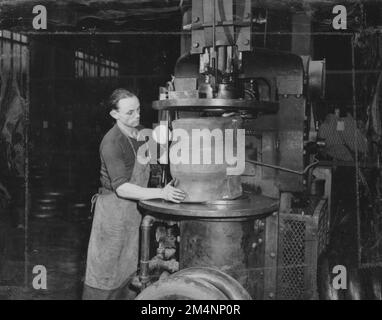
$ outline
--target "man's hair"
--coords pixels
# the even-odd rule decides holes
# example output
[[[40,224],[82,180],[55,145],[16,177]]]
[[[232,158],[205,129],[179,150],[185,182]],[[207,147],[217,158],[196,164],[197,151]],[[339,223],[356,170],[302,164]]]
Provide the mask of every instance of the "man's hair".
[[[118,110],[118,102],[122,99],[136,97],[136,95],[129,91],[125,89],[121,88],[114,90],[109,99],[109,105],[111,110]]]

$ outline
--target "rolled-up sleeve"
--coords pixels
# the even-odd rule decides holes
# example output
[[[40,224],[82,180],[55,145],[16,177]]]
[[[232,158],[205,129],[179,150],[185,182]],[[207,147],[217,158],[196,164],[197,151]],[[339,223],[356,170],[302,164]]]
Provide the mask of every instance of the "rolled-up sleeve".
[[[101,156],[105,164],[108,175],[110,179],[111,186],[114,191],[122,184],[128,182],[131,178],[132,173],[134,166],[135,159],[134,155],[127,155],[123,151],[122,147],[117,140],[116,141],[108,143],[102,146],[101,151],[100,149]]]

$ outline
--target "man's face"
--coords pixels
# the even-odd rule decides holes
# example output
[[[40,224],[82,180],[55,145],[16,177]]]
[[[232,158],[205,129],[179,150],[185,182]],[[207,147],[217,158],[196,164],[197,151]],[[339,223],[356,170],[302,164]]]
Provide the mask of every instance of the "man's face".
[[[120,99],[117,105],[118,109],[114,114],[113,117],[123,124],[123,125],[131,127],[135,127],[139,125],[140,121],[140,105],[139,101],[137,97],[130,97],[128,98]]]

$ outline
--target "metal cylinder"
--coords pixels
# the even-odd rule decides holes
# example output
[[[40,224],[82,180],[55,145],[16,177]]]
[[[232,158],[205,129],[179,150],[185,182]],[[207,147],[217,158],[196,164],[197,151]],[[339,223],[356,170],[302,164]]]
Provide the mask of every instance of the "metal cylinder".
[[[218,52],[218,70],[222,71],[220,72],[225,72],[227,67],[226,62],[227,64],[227,47],[225,46],[219,46],[217,50]]]
[[[229,220],[220,219],[212,220],[199,219],[197,220],[185,220],[180,222],[180,232],[181,236],[179,257],[180,269],[192,267],[211,267],[216,268],[228,274],[238,281],[248,292],[252,297],[256,298],[261,289],[262,282],[260,281],[261,273],[260,269],[261,253],[261,245],[255,246],[257,235],[255,231],[253,218],[249,217],[245,219]]]
[[[234,199],[242,195],[241,179],[239,175],[227,175],[227,169],[229,165],[226,158],[227,148],[233,148],[233,150],[229,150],[233,155],[237,154],[236,150],[237,136],[237,129],[241,124],[241,119],[235,118],[207,117],[209,118],[195,118],[179,119],[172,122],[172,126],[174,130],[173,142],[170,149],[170,169],[172,177],[177,179],[180,183],[176,186],[188,193],[185,202],[202,202],[223,199]],[[229,131],[233,134],[232,144],[228,146],[226,142]]]

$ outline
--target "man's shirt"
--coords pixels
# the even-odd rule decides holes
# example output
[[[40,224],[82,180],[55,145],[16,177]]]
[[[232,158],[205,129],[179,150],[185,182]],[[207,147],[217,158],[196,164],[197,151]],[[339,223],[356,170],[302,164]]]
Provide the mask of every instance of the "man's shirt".
[[[101,160],[100,179],[102,187],[112,191],[114,191],[122,184],[130,181],[134,166],[136,157],[131,145],[128,140],[129,138],[137,154],[138,148],[145,142],[134,140],[136,139],[126,137],[121,131],[116,123],[107,133],[104,137],[100,145],[100,156]],[[143,128],[141,125],[136,128],[139,130]]]

